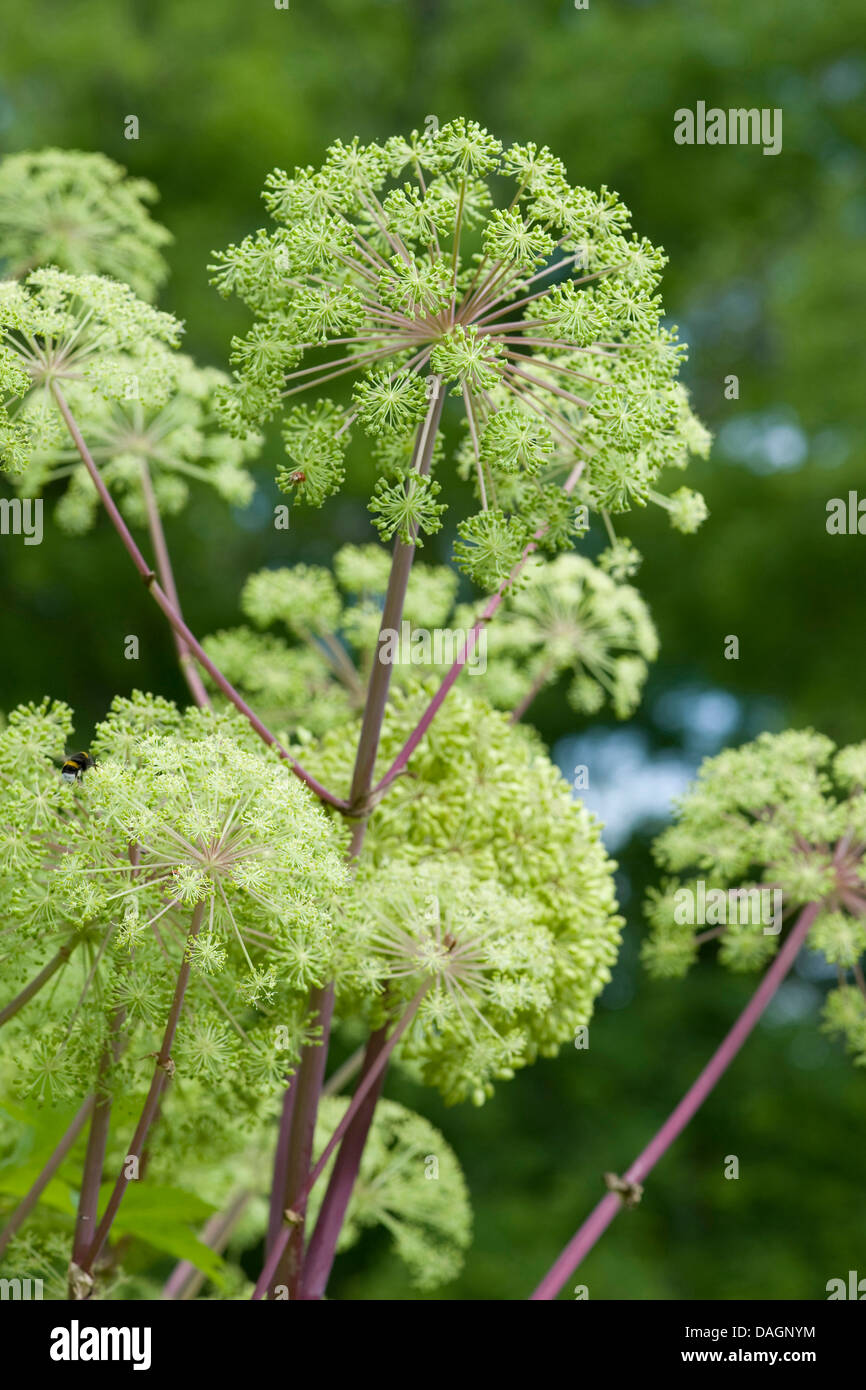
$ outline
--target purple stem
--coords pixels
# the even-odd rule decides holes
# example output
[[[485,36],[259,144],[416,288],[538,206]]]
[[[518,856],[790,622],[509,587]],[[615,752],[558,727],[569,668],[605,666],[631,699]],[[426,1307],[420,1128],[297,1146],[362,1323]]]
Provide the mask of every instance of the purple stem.
[[[245,717],[262,740],[288,762],[293,772],[323,801],[342,811],[347,809],[346,803],[329,792],[293,758],[261,721],[208,656],[161,587],[134,540],[107,488],[59,387],[53,382],[52,389],[59,408],[75,444],[111,520],[120,538],[149,591],[175,631],[218,687]]]
[[[273,1284],[286,1285],[291,1298],[295,1298],[304,1254],[304,1205],[299,1204],[299,1196],[310,1171],[319,1099],[324,1079],[334,1001],[334,985],[330,984],[311,992],[310,1009],[316,1013],[321,1031],[321,1040],[304,1048],[299,1067],[291,1085],[294,1096],[286,1159],[285,1183],[282,1192],[281,1217],[287,1209],[297,1213],[297,1219],[288,1225],[281,1223],[281,1231],[286,1234],[276,1266]],[[280,1239],[277,1235],[271,1252]]]
[[[380,659],[386,634],[399,630],[416,545],[414,541],[407,543],[398,538],[395,542],[389,580],[384,602],[376,653],[369,683],[351,788],[348,800],[353,814],[369,814],[368,801],[393,669],[391,661]],[[436,383],[436,394],[431,398],[426,417],[419,429],[414,450],[413,469],[421,476],[428,475],[445,396],[441,378],[431,376],[427,379]]]
[[[120,1008],[113,1013],[110,1031],[111,1039],[104,1047],[99,1065],[95,1104],[89,1130],[82,1183],[79,1197],[72,1251],[72,1262],[80,1267],[88,1249],[98,1213],[99,1196],[110,1124],[112,1101],[110,1093],[105,1089],[105,1080],[112,1063],[117,1061],[122,1043],[121,1031],[126,1017],[126,1009]]]
[[[473,654],[478,635],[485,623],[492,618],[500,605],[509,586],[518,575],[537,545],[532,541],[527,546],[521,559],[497,592],[489,600],[467,637],[466,643],[442,681],[439,688],[424,712],[418,724],[384,776],[373,790],[373,796],[378,797],[400,774],[423,738],[467,662]]]
[[[399,1023],[383,1045],[376,1044],[375,1055],[367,1072],[363,1075],[342,1119],[334,1131],[317,1163],[295,1196],[293,1210],[303,1211],[310,1191],[327,1164],[332,1153],[352,1123],[375,1084],[383,1073],[391,1053],[411,1021],[430,983],[426,981],[408,1006]],[[293,1227],[286,1225],[268,1256],[252,1296],[253,1300],[261,1299],[274,1282],[274,1276],[291,1238]],[[368,1051],[377,1037],[378,1033],[371,1036]]]
[[[148,524],[157,564],[157,568],[162,585],[179,617],[183,617],[164,531],[147,463],[142,460],[142,486],[148,519]],[[189,648],[177,632],[173,630],[181,670],[196,704],[201,708],[211,708],[211,702]]]
[[[382,1066],[345,1134],[311,1239],[305,1260],[299,1298],[303,1300],[318,1300],[324,1293],[335,1256],[336,1246],[360,1166],[369,1131],[385,1080],[385,1067]],[[362,1079],[369,1075],[385,1045],[387,1033],[383,1026],[370,1036],[365,1054]]]
[[[819,904],[810,904],[803,909],[778,954],[749,1003],[704,1069],[649,1144],[623,1175],[624,1182],[641,1183],[690,1121],[738,1053],[793,964],[819,911]],[[620,1195],[612,1191],[600,1201],[563,1251],[530,1297],[532,1301],[552,1301],[618,1213],[622,1204]]]

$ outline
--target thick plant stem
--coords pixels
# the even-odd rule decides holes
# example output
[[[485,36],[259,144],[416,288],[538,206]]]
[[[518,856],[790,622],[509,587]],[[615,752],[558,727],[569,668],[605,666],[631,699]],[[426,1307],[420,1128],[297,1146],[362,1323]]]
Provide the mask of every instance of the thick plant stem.
[[[305,1048],[297,1074],[289,1085],[298,1092],[295,1100],[284,1102],[284,1120],[279,1133],[270,1211],[266,1264],[260,1284],[272,1291],[275,1285],[285,1286],[294,1298],[303,1260],[303,1208],[297,1213],[293,1229],[282,1232],[279,1243],[282,1253],[272,1265],[274,1225],[278,1209],[282,1220],[287,1209],[295,1212],[301,1182],[307,1177],[318,1104],[323,1085],[333,1007],[333,986],[329,986],[329,1003],[326,1019],[322,1011],[323,1038],[318,1046]],[[380,659],[387,633],[399,630],[416,545],[396,539],[373,666],[367,692],[348,805],[349,811],[359,816],[353,830],[348,856],[350,863],[360,853],[371,808],[369,796],[392,672],[391,663]],[[422,475],[428,475],[444,401],[441,377],[431,376],[427,379],[434,384],[426,415],[417,433],[412,464],[413,470]],[[283,1171],[288,1173],[284,1189],[277,1186]],[[302,1154],[306,1153],[306,1166],[302,1169]],[[291,1104],[291,1111],[286,1118],[285,1107]],[[316,996],[311,996],[311,1006],[315,1008]]]
[[[141,465],[142,487],[148,519],[148,525],[160,580],[179,617],[183,617],[161,518],[155,496],[147,462],[143,460]],[[172,629],[181,670],[194,700],[200,708],[210,708],[211,702],[189,648],[176,631]]]
[[[496,593],[491,596],[466,638],[465,645],[453,663],[424,712],[418,724],[388,770],[373,790],[373,795],[379,797],[406,767],[414,751],[422,740],[464,667],[472,655],[480,633],[485,624],[494,616],[502,601],[508,588],[518,576],[537,546],[533,541],[528,543],[521,559]]]
[[[395,543],[393,558],[385,600],[376,652],[373,663],[348,802],[351,810],[360,815],[369,814],[367,799],[371,784],[392,673],[391,661],[381,658],[386,633],[399,630],[408,582],[415,551],[415,544],[406,544],[398,539]]]
[[[315,1183],[326,1167],[335,1148],[354,1122],[378,1080],[384,1077],[384,1072],[391,1054],[415,1016],[422,999],[430,987],[431,982],[427,979],[412,998],[398,1023],[391,1033],[387,1033],[387,1024],[372,1034],[365,1052],[365,1062],[357,1088],[343,1117],[335,1129],[301,1191],[300,1198],[305,1201]]]
[[[375,1058],[370,1057],[370,1065],[365,1071],[341,1121],[330,1138],[322,1154],[295,1198],[295,1212],[304,1211],[309,1193],[326,1166],[336,1146],[347,1132],[372,1090],[380,1080],[393,1050],[413,1018],[424,994],[429,987],[427,981],[416,994],[393,1032],[381,1044],[377,1041],[375,1048]],[[274,1282],[274,1274],[279,1265],[292,1234],[291,1227],[285,1227],[266,1261],[252,1296],[254,1300],[259,1300]],[[371,1037],[368,1053],[374,1037],[378,1039],[378,1033]]]
[[[150,1128],[158,1112],[162,1092],[173,1067],[170,1054],[182,1010],[191,969],[191,948],[197,937],[203,920],[205,903],[198,903],[195,908],[160,1049],[157,1055],[152,1079],[131,1144],[92,1242],[78,1267],[86,1276],[90,1274],[106,1240],[131,1178],[126,1174],[131,1158],[140,1163]]]
[[[39,991],[68,960],[80,938],[75,938],[66,943],[24,989],[0,1011],[0,1026],[2,1026],[32,999]]]
[[[286,1192],[289,1142],[296,1091],[296,1074],[288,1080],[284,1098],[274,1164],[274,1173],[270,1199],[269,1222],[266,1243],[266,1255],[270,1252],[283,1226],[285,1210],[289,1204]],[[321,1086],[321,1096],[337,1094],[361,1067],[365,1050],[362,1045]]]
[[[108,1071],[119,1055],[122,1039],[121,1031],[126,1017],[126,1009],[115,1010],[111,1024],[111,1041],[107,1042],[100,1059],[95,1102],[89,1130],[72,1250],[72,1263],[80,1267],[91,1241],[95,1229],[110,1122],[112,1105],[111,1096],[105,1091],[105,1082]],[[74,1298],[74,1291],[70,1288],[70,1296]]]
[[[347,808],[346,803],[328,792],[280,743],[211,660],[175,608],[141,553],[106,486],[79,429],[60,388],[53,382],[52,388],[57,404],[82,460],[118,535],[150,593],[174,630],[221,691],[244,716],[261,739],[287,761],[293,772],[323,801],[344,812]]]
[[[382,657],[388,634],[399,631],[411,569],[416,549],[414,541],[407,543],[398,538],[395,543],[389,580],[384,603],[376,652],[370,677],[351,788],[348,800],[351,812],[362,815],[369,814],[368,798],[373,776],[392,673],[392,663]],[[429,473],[433,450],[444,402],[441,378],[431,376],[427,379],[435,383],[435,393],[431,398],[427,414],[418,432],[413,461],[413,470],[423,476]]]
[[[641,1183],[690,1121],[736,1056],[792,966],[819,911],[819,905],[811,904],[804,908],[754,995],[712,1058],[649,1144],[622,1176],[623,1183]],[[530,1297],[534,1301],[552,1301],[618,1213],[623,1203],[618,1192],[612,1192],[600,1201]]]
[[[324,1293],[333,1263],[337,1242],[354,1185],[357,1179],[363,1152],[375,1111],[385,1081],[385,1070],[383,1066],[348,1128],[340,1148],[306,1256],[300,1294],[301,1300],[317,1300]],[[381,1053],[386,1042],[386,1028],[380,1028],[370,1036],[365,1055],[362,1079],[369,1073]]]
[[[96,1097],[92,1094],[85,1100],[33,1185],[12,1213],[0,1236],[0,1256],[5,1250],[6,1246],[38,1204],[40,1196],[57,1172],[83,1130],[93,1108]]]
[[[313,992],[310,1001],[311,1007],[316,1013],[322,1036],[320,1043],[305,1047],[292,1087],[295,1092],[288,1143],[283,1204],[283,1212],[293,1211],[293,1219],[286,1231],[288,1237],[276,1268],[273,1285],[285,1286],[291,1299],[296,1296],[304,1249],[304,1210],[298,1209],[298,1198],[310,1170],[319,1099],[323,1085],[334,1000],[334,987],[330,984]],[[269,1292],[275,1297],[273,1286]]]

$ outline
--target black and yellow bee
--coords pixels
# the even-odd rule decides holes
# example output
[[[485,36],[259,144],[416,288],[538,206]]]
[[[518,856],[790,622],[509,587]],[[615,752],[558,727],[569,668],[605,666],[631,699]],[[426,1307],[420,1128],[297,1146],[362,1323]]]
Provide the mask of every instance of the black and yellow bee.
[[[95,765],[94,760],[85,750],[72,755],[66,759],[61,768],[61,777],[68,782],[80,781],[85,771]]]

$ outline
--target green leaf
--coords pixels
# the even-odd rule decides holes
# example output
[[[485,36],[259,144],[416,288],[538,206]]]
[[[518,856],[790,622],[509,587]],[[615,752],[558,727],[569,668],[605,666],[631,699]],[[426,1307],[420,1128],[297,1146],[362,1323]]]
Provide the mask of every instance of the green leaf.
[[[190,1223],[201,1224],[217,1209],[193,1193],[174,1187],[130,1183],[112,1228],[114,1233],[133,1236],[179,1260],[187,1260],[220,1287],[225,1286],[224,1263],[221,1257],[198,1239],[190,1228]],[[100,1190],[100,1210],[107,1202],[114,1183],[105,1183]]]

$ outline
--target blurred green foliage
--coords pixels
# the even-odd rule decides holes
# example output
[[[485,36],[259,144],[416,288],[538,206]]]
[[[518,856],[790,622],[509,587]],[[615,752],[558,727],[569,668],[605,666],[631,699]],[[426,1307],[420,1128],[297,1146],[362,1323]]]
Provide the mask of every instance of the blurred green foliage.
[[[866,397],[856,363],[866,286],[863,92],[866,87],[866,17],[860,0],[728,0],[711,8],[683,0],[592,0],[586,11],[560,0],[296,0],[284,11],[267,1],[210,0],[205,6],[108,0],[35,0],[6,13],[0,69],[0,146],[7,151],[52,146],[101,150],[160,187],[173,274],[160,302],[188,322],[186,348],[204,362],[225,366],[229,335],[246,327],[242,311],[207,286],[208,254],[265,221],[258,194],[269,169],[318,162],[331,139],[374,138],[464,113],[502,137],[550,144],[578,183],[615,186],[633,211],[635,227],[668,250],[665,307],[692,347],[687,376],[697,409],[718,439],[709,463],[693,471],[712,513],[698,537],[681,537],[648,515],[630,529],[646,560],[636,581],[651,606],[663,644],[648,698],[634,721],[655,749],[678,742],[651,717],[659,696],[690,683],[738,695],[746,720],[818,727],[840,741],[862,739],[862,539],[825,533],[826,502],[862,485]],[[866,1224],[862,1193],[863,1077],[816,1031],[818,987],[798,978],[649,1183],[642,1207],[622,1215],[577,1276],[595,1298],[822,1298],[827,1280],[864,1264]],[[650,984],[635,964],[642,886],[652,875],[645,835],[637,835],[622,856],[630,930],[620,968],[592,1028],[591,1045],[521,1074],[482,1111],[446,1110],[392,1081],[395,1098],[422,1107],[458,1150],[474,1198],[477,1238],[464,1275],[447,1297],[522,1299],[603,1190],[602,1171],[624,1168],[659,1124],[744,1004],[751,986],[706,963],[684,984]],[[113,694],[139,686],[182,699],[169,634],[107,527],[77,541],[57,531],[48,516],[44,545],[0,542],[0,705],[52,694],[77,708],[82,745]],[[373,539],[368,514],[348,495],[319,513],[295,511],[290,534],[270,526],[279,440],[270,440],[260,466],[261,496],[249,513],[230,514],[204,493],[167,532],[187,619],[200,634],[234,624],[244,576],[264,564],[326,559],[338,543]],[[767,158],[758,147],[680,147],[673,143],[674,110],[704,100],[708,106],[782,108],[783,153]],[[330,1292],[336,1298],[410,1298],[395,1264],[371,1236],[342,1260]],[[540,699],[535,718],[551,744],[576,728],[561,690]],[[141,637],[141,661],[123,660],[125,634]],[[447,556],[454,533],[445,529],[425,559]],[[726,635],[740,637],[740,660],[723,660]],[[724,1180],[724,1159],[740,1156],[740,1180]],[[124,140],[126,115],[139,116],[140,140]],[[724,399],[725,377],[739,377],[739,399]]]

